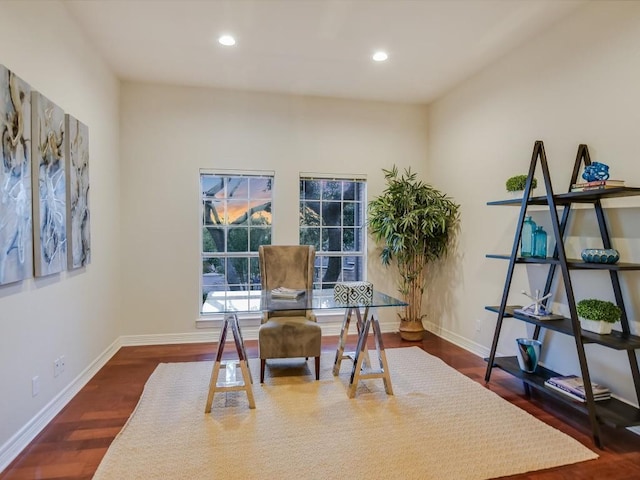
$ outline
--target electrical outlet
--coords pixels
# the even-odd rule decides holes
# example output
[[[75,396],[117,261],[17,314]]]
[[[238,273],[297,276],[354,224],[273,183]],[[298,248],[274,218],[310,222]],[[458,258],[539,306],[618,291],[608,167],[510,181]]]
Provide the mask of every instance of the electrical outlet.
[[[32,396],[34,397],[38,395],[40,390],[40,385],[39,376],[34,376],[32,379]]]
[[[60,358],[56,358],[54,361],[54,377],[58,377],[60,374],[61,365]]]
[[[476,323],[475,328],[476,333],[480,333],[481,331],[482,324],[480,319],[476,319]]]
[[[60,356],[60,373],[62,373],[65,371],[66,365],[66,359],[64,355]]]

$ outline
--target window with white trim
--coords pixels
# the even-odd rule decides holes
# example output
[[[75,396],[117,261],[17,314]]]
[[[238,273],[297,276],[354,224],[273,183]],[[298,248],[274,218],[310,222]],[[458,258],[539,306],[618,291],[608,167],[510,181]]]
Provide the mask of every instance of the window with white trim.
[[[202,231],[201,254],[201,275],[202,295],[201,312],[207,296],[219,292],[260,289],[260,276],[258,254],[258,246],[271,244],[272,232],[272,217],[273,173],[240,174],[236,173],[212,173],[200,171],[200,179]]]
[[[366,223],[365,219],[366,197],[366,180],[362,178],[324,178],[315,174],[305,174],[300,177],[300,189],[299,236],[301,245],[313,245],[316,249],[316,262],[314,276],[314,288],[333,288],[336,282],[365,280],[366,274]]]

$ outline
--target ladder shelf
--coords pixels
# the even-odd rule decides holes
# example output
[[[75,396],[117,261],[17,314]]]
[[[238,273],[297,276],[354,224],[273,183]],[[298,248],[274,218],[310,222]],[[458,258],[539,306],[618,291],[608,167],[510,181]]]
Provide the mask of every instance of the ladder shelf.
[[[612,264],[587,263],[579,259],[570,259],[566,257],[564,242],[573,204],[590,204],[595,212],[604,249],[612,248],[611,241],[601,200],[605,199],[640,195],[640,188],[622,187],[554,194],[552,186],[543,141],[535,141],[523,198],[488,202],[489,206],[520,206],[518,221],[510,254],[486,254],[487,258],[509,260],[500,306],[485,306],[485,309],[497,313],[497,321],[486,369],[485,381],[489,382],[493,368],[497,367],[515,376],[524,382],[526,394],[530,387],[542,392],[584,413],[589,417],[594,443],[602,449],[600,423],[617,427],[640,426],[640,409],[614,398],[596,401],[593,395],[585,345],[596,344],[616,350],[626,351],[636,394],[636,399],[640,401],[640,371],[635,351],[640,348],[640,336],[631,335],[619,278],[619,272],[640,270],[640,264],[623,262]],[[534,373],[525,373],[519,367],[515,357],[496,357],[496,351],[504,318],[511,318],[534,325],[533,339],[539,339],[542,328],[573,337],[585,390],[586,402],[579,402],[549,388],[544,383],[548,378],[560,375],[539,365]],[[576,303],[570,274],[572,270],[592,271],[599,270],[608,271],[617,306],[621,309],[621,332],[615,331],[607,335],[601,335],[581,329],[576,309]],[[528,264],[547,265],[548,271],[542,296],[550,294],[556,274],[560,276],[566,293],[569,316],[550,320],[543,320],[516,312],[520,305],[507,305],[515,266]],[[527,210],[530,205],[547,206],[553,231],[549,236],[556,241],[552,255],[545,258],[523,258],[518,254],[522,230]],[[591,165],[588,147],[580,144],[568,188],[577,181],[581,167]],[[533,179],[537,166],[541,170],[546,192],[544,196],[531,196]],[[549,299],[542,303],[546,307]]]

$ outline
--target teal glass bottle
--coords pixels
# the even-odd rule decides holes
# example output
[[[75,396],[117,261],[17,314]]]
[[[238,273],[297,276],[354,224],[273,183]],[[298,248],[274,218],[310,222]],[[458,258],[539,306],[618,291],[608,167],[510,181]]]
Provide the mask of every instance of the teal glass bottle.
[[[540,258],[546,258],[547,254],[547,234],[544,230],[542,226],[538,226],[534,231],[533,238],[533,257]]]
[[[536,229],[536,223],[532,220],[531,216],[526,216],[525,220],[523,224],[521,236],[521,251],[520,253],[521,257],[532,257],[534,252],[534,247],[533,236]]]

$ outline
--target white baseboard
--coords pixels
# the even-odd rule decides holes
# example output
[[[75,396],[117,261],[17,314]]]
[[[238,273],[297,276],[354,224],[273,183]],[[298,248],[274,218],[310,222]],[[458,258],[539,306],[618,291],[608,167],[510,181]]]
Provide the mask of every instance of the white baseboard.
[[[486,347],[470,340],[455,333],[445,329],[438,325],[428,322],[426,322],[425,328],[436,335],[482,358],[488,357],[490,350]]]
[[[189,343],[218,342],[223,319],[215,319],[205,320],[199,319],[196,326],[200,331],[176,334],[130,335],[120,337],[120,346],[126,346],[155,345]],[[322,329],[323,336],[340,335],[342,323],[342,315],[326,315],[318,317],[318,322]],[[259,319],[241,319],[239,322],[244,340],[258,340]],[[396,321],[380,321],[380,328],[382,333],[398,332],[398,325]],[[356,331],[354,321],[353,320],[350,332],[355,335]],[[227,341],[232,341],[232,337],[227,336]]]
[[[29,421],[4,444],[0,448],[0,473],[4,470],[19,454],[48,424],[109,360],[120,349],[120,339],[117,339],[98,356],[94,361],[63,389]]]

